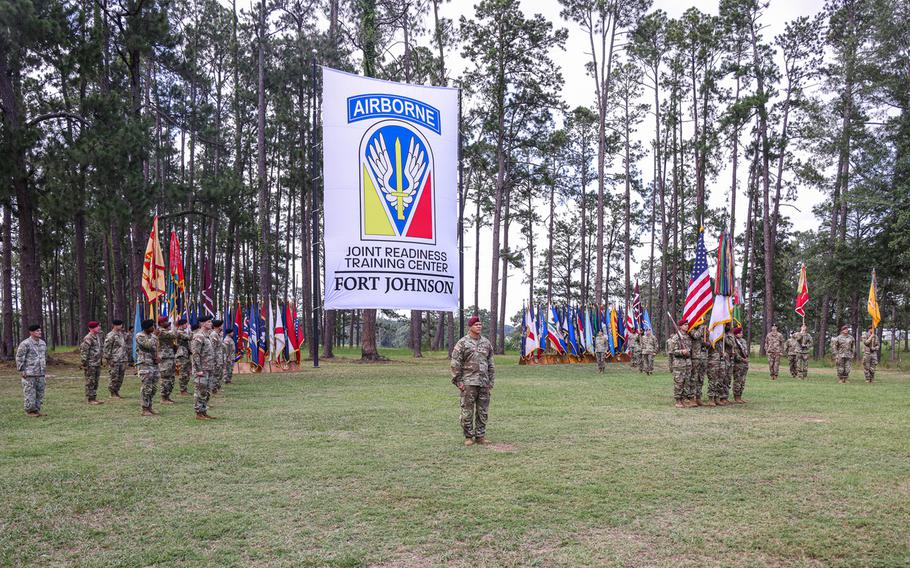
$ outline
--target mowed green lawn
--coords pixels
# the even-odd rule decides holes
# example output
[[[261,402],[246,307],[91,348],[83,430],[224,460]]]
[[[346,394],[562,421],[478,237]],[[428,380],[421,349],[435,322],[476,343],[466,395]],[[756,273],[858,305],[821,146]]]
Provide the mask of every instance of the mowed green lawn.
[[[458,422],[458,398],[441,353],[414,362],[403,352],[390,352],[392,363],[367,365],[344,359],[292,375],[242,376],[212,403],[213,422],[194,421],[191,399],[183,397],[152,419],[139,417],[137,377],[127,377],[125,400],[87,407],[77,369],[51,369],[43,419],[24,417],[19,381],[7,371],[0,381],[0,566],[910,566],[910,376],[883,371],[877,384],[867,386],[856,368],[848,385],[837,385],[832,369],[812,369],[809,381],[768,381],[764,366],[755,363],[746,388],[746,407],[673,409],[671,380],[662,360],[651,378],[615,364],[601,377],[592,366],[519,367],[513,355],[499,360],[488,434],[494,446],[464,448]]]

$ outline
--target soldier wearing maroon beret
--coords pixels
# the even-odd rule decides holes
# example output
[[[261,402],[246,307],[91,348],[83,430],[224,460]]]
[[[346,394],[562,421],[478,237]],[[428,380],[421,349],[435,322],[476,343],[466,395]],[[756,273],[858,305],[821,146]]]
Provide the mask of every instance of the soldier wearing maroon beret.
[[[484,445],[489,443],[485,436],[491,392],[495,381],[495,371],[492,346],[489,340],[481,336],[482,324],[479,317],[475,315],[468,320],[469,333],[457,342],[453,349],[451,361],[452,382],[461,390],[461,421],[466,447],[475,443]]]

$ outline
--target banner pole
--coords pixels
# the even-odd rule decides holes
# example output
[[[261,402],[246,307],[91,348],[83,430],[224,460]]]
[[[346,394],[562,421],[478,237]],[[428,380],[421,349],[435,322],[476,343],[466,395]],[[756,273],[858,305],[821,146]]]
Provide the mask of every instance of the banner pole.
[[[312,313],[313,327],[312,331],[313,351],[313,368],[319,368],[319,302],[320,286],[319,282],[318,209],[316,169],[316,143],[315,145],[317,115],[316,106],[317,95],[316,90],[316,77],[317,71],[316,50],[312,49],[311,76],[311,114],[310,159],[311,189],[312,228],[312,278],[313,286]]]
[[[461,337],[465,336],[464,295],[464,220],[465,198],[463,188],[463,150],[462,127],[463,114],[462,109],[462,90],[460,84],[458,92],[459,100],[458,139],[458,169],[459,173],[458,178],[459,204],[458,236],[459,240],[459,328]]]

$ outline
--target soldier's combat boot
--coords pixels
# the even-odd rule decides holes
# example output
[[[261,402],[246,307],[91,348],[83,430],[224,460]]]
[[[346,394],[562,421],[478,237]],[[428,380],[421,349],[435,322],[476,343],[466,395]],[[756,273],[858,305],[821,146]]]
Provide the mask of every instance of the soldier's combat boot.
[[[481,445],[487,445],[491,443],[484,437],[482,436],[477,438],[476,437],[475,443]]]
[[[146,407],[142,407],[141,417],[142,416],[154,416],[154,415],[150,409],[151,408]]]
[[[198,420],[206,420],[206,417],[204,413],[200,412],[196,412],[195,415],[195,419]]]
[[[677,408],[684,408],[685,406],[683,400],[679,399],[680,400],[676,400],[674,406]]]
[[[171,397],[162,397],[161,399],[161,403],[164,404],[170,405],[175,403],[176,402],[169,398]]]
[[[685,407],[690,408],[696,407],[697,405],[693,397],[688,399],[684,399],[684,403]]]
[[[39,417],[40,415],[40,413],[36,411],[27,411],[26,414],[26,416],[31,417]]]
[[[717,406],[717,401],[716,397],[711,396],[705,404],[705,406],[707,406],[712,407]]]
[[[94,398],[88,399],[88,404],[93,405],[99,405],[103,404],[103,401],[100,401]]]
[[[741,396],[735,396],[734,399],[734,403],[737,404],[746,404],[747,401],[743,400]]]
[[[474,445],[475,442],[474,442],[473,438],[465,438],[464,443],[465,446],[470,446]]]
[[[115,399],[122,399],[121,395],[117,392],[111,391],[110,394],[110,398]]]
[[[186,389],[182,390],[179,392],[180,396],[189,396],[188,390],[184,390]]]
[[[717,405],[720,406],[725,406],[731,404],[728,400],[729,399],[722,398],[718,398],[717,401]]]
[[[696,406],[701,407],[699,406],[704,406],[700,396],[696,396],[695,400]]]
[[[217,420],[217,417],[212,416],[205,413],[204,415],[207,420]]]

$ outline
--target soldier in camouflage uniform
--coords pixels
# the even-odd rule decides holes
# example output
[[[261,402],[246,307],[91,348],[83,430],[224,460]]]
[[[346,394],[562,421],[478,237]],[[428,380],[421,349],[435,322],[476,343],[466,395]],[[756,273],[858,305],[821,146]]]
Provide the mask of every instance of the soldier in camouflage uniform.
[[[191,374],[190,354],[189,345],[193,335],[188,326],[186,318],[181,318],[177,320],[176,332],[176,347],[175,360],[176,374],[179,386],[181,396],[188,396],[188,386]]]
[[[469,333],[458,341],[453,349],[450,364],[453,384],[461,390],[461,424],[465,440],[464,445],[469,446],[475,443],[483,445],[489,443],[485,436],[491,392],[495,381],[495,370],[492,345],[487,339],[481,336],[482,323],[476,315],[471,317],[468,323]]]
[[[802,324],[800,331],[795,336],[796,341],[797,363],[797,374],[800,379],[807,379],[808,363],[809,355],[812,344],[812,337],[807,331],[807,327]]]
[[[640,338],[636,330],[630,330],[628,345],[630,356],[630,362],[631,368],[636,368],[640,367]]]
[[[831,339],[831,348],[833,357],[836,365],[838,381],[840,383],[846,383],[851,369],[851,365],[854,354],[854,340],[850,333],[850,328],[847,324],[841,327],[840,334]]]
[[[159,345],[159,355],[160,361],[159,368],[161,380],[161,400],[162,404],[174,404],[174,402],[170,397],[174,387],[176,367],[177,332],[171,329],[171,321],[166,317],[159,317],[159,325],[158,337]]]
[[[710,343],[707,338],[706,333],[706,326],[702,325],[688,331],[692,347],[691,366],[692,364],[690,393],[694,396],[695,406],[702,406],[702,396],[704,384],[704,380],[707,372],[708,350]]]
[[[602,329],[595,338],[595,353],[599,372],[603,374],[605,367],[606,353],[608,349],[608,340]]]
[[[224,352],[225,361],[224,384],[228,384],[232,383],[233,368],[236,346],[234,342],[233,333],[234,333],[233,326],[226,328],[222,345]]]
[[[733,374],[733,382],[732,387],[735,404],[746,404],[746,402],[742,397],[744,390],[746,378],[749,366],[749,359],[750,351],[749,346],[746,340],[742,335],[742,327],[735,327],[733,330],[733,356],[732,360]]]
[[[222,330],[223,320],[214,320],[211,322],[212,328],[209,335],[214,351],[213,369],[211,375],[211,384],[210,388],[212,396],[217,394],[220,390],[224,380],[225,370],[225,363],[224,350],[222,344],[223,337]]]
[[[686,320],[679,320],[677,332],[671,333],[667,341],[667,352],[669,359],[669,363],[674,382],[674,391],[675,407],[680,408],[695,406],[694,395],[687,390],[691,387],[691,340],[687,334],[688,326]]]
[[[100,374],[100,369],[102,362],[102,343],[99,335],[100,329],[100,324],[96,321],[90,321],[88,324],[89,331],[80,344],[80,366],[84,373],[85,395],[88,403],[92,405],[99,405],[104,403],[97,400],[97,391]]]
[[[870,327],[863,339],[863,363],[865,378],[866,382],[872,383],[874,381],[875,369],[877,365],[880,348],[880,343],[876,335],[874,327]]]
[[[653,372],[654,357],[658,346],[657,340],[650,329],[646,329],[641,339],[641,363],[640,370],[650,376]]]
[[[214,367],[214,350],[211,338],[212,325],[210,316],[199,317],[199,324],[193,335],[190,345],[191,360],[194,377],[194,407],[197,420],[216,419],[208,414],[208,404],[210,396],[211,374]]]
[[[708,360],[707,364],[708,386],[707,392],[708,396],[707,406],[715,406],[728,404],[726,398],[725,384],[727,375],[730,355],[729,350],[729,343],[722,338],[713,344],[708,350]]]
[[[151,319],[142,321],[142,332],[136,336],[138,374],[141,382],[140,398],[142,410],[141,416],[150,416],[158,414],[152,408],[153,401],[159,379],[159,356],[158,352],[159,344],[155,326],[155,321]]]
[[[765,349],[768,359],[770,376],[771,380],[777,380],[779,373],[780,356],[784,349],[784,337],[778,330],[776,325],[772,325],[770,331],[766,337],[765,342]]]
[[[46,344],[42,338],[42,330],[39,324],[29,326],[29,336],[22,341],[17,348],[16,357],[17,370],[21,375],[21,381],[24,398],[24,407],[26,415],[30,417],[46,416],[40,412],[44,398],[46,379],[45,375],[46,369]]]
[[[732,385],[734,373],[734,359],[735,340],[733,336],[731,324],[726,324],[723,339],[721,340],[724,344],[723,351],[726,361],[725,372],[721,390],[718,397],[718,404],[723,405],[734,404],[728,401]]]
[[[123,398],[118,394],[123,382],[125,369],[128,364],[129,358],[126,339],[123,329],[123,324],[122,320],[116,319],[112,321],[113,328],[105,337],[103,350],[104,358],[109,367],[109,382],[108,387],[111,398]]]
[[[796,333],[794,332],[786,342],[785,347],[785,353],[788,357],[789,361],[789,369],[791,378],[798,378],[798,360],[799,356],[798,351],[798,346],[796,338]]]

